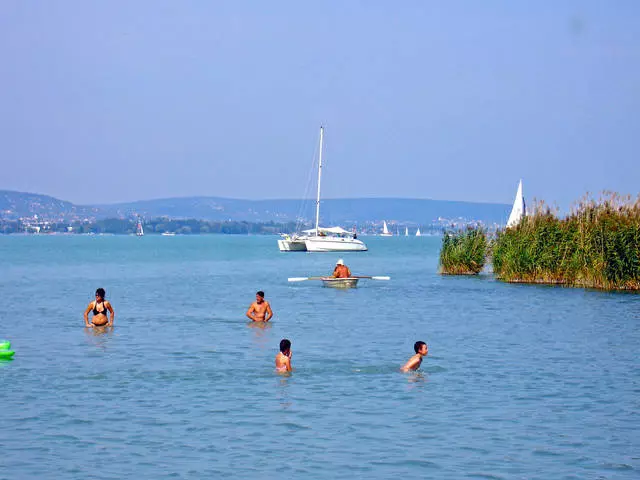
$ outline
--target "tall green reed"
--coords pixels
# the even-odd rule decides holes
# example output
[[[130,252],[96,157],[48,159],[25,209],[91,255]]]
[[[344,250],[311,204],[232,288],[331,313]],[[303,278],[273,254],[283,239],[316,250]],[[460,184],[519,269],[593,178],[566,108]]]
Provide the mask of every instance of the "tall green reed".
[[[611,290],[640,290],[640,195],[636,200],[613,193],[606,193],[597,200],[585,196],[575,207],[567,217],[561,219],[542,203],[537,204],[532,215],[524,218],[517,226],[499,231],[491,244],[492,260],[494,272],[500,279],[510,282],[551,283]]]
[[[439,261],[440,273],[444,274],[465,275],[471,275],[478,274],[483,268],[486,262],[487,252],[487,238],[485,230],[480,227],[476,228],[468,228],[464,230],[449,232],[445,232],[443,238]]]

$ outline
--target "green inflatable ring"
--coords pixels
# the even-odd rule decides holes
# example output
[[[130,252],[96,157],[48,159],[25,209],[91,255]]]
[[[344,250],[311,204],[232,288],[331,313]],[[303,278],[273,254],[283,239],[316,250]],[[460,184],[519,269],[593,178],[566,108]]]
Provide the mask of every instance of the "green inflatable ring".
[[[0,340],[0,350],[7,350],[9,349],[11,345],[10,341],[4,340]]]
[[[10,350],[0,350],[0,360],[2,360],[11,359],[15,353],[14,351]]]

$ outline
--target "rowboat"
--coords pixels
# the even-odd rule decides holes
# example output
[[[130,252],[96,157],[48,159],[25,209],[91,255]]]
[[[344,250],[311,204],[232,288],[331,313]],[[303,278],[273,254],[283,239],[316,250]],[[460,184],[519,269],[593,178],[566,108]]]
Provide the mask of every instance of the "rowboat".
[[[321,278],[324,287],[337,288],[353,288],[357,287],[357,285],[359,278],[355,278],[351,277],[347,278],[323,277]]]

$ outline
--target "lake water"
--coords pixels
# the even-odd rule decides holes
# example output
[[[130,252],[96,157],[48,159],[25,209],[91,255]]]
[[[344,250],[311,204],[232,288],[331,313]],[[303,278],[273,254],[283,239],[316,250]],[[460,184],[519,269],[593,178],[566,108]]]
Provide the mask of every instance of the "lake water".
[[[15,360],[0,363],[0,479],[240,478],[513,478],[542,479],[581,478],[640,479],[640,295],[552,287],[503,284],[486,275],[475,278],[443,277],[436,274],[440,238],[364,238],[371,251],[351,254],[279,253],[275,237],[213,236],[163,236],[0,236],[0,337],[13,341]],[[317,282],[287,283],[287,277],[327,274],[340,256],[356,275],[391,275],[391,281],[361,280],[359,288],[345,291],[324,288]],[[116,311],[116,327],[108,334],[83,328],[82,313],[98,287],[104,287]],[[267,328],[251,328],[243,314],[262,288],[276,315]],[[294,373],[287,377],[274,373],[274,358],[283,337],[292,339]],[[425,340],[431,349],[419,373],[401,374],[398,369],[412,354],[415,340]]]

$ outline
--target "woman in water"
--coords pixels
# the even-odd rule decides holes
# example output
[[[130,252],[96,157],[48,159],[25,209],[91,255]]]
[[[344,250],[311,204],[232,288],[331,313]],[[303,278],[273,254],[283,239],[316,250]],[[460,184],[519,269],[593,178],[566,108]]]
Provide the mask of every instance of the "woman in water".
[[[277,354],[275,359],[276,369],[277,372],[289,372],[292,370],[291,363],[291,344],[290,340],[286,339],[282,339],[280,343],[280,352]]]
[[[85,323],[88,328],[108,326],[113,326],[115,313],[110,302],[105,300],[105,290],[102,288],[97,288],[95,295],[95,301],[90,302],[84,313],[84,317]],[[88,318],[88,314],[93,311],[93,316],[90,324]],[[107,319],[107,311],[110,315],[110,319]]]

